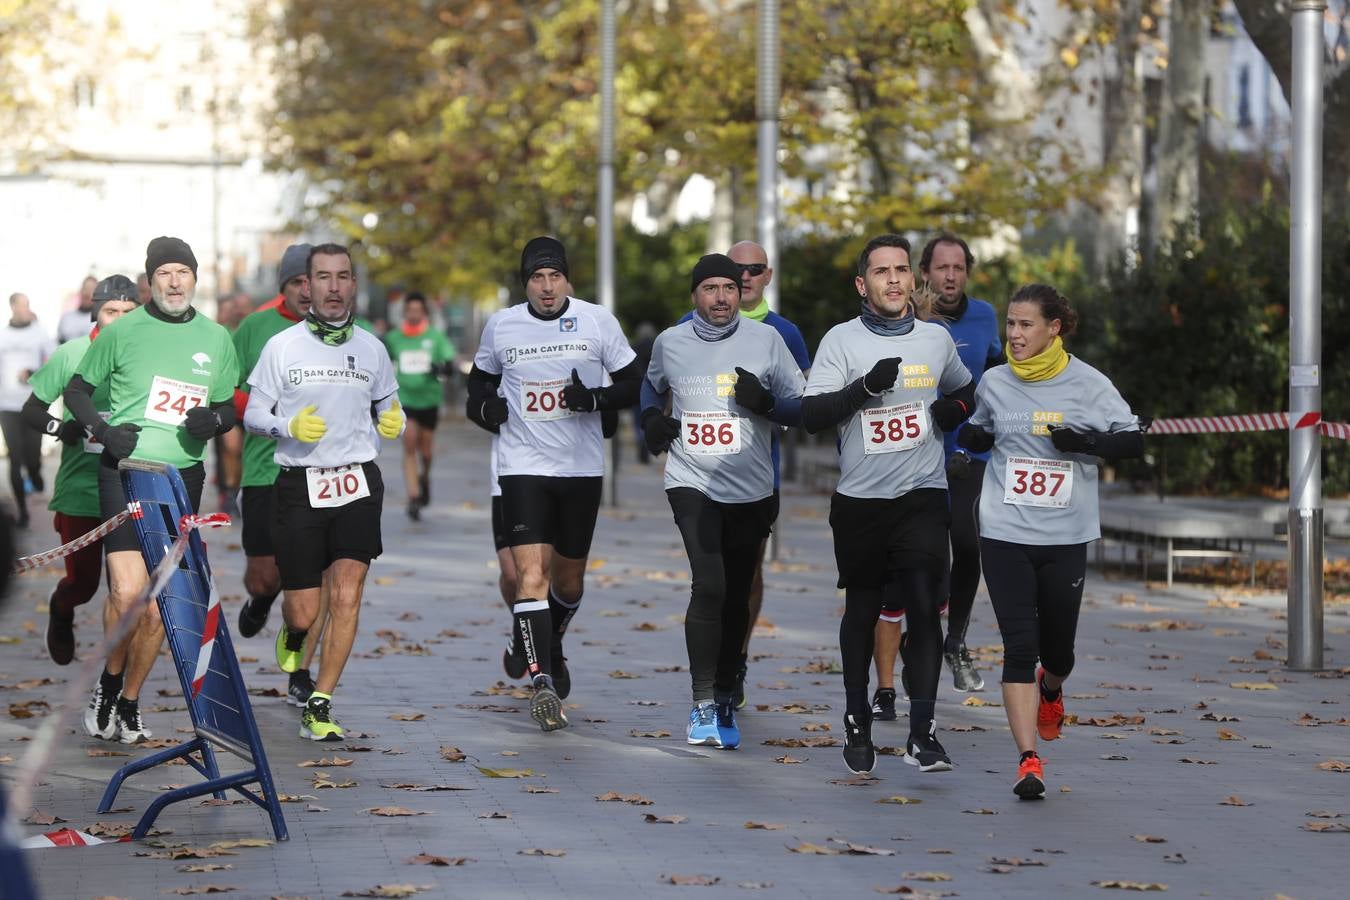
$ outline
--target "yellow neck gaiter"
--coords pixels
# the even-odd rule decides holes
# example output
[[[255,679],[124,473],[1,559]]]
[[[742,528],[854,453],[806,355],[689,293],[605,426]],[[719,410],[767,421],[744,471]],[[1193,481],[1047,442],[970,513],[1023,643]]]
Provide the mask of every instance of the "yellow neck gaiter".
[[[746,310],[742,309],[740,314],[747,318],[763,322],[770,310],[767,299],[761,298],[759,304],[751,310]]]
[[[1047,348],[1039,354],[1019,362],[1013,358],[1010,346],[1005,341],[1005,355],[1013,372],[1021,381],[1036,382],[1047,380],[1061,373],[1069,364],[1069,356],[1063,347],[1062,339],[1056,335]]]

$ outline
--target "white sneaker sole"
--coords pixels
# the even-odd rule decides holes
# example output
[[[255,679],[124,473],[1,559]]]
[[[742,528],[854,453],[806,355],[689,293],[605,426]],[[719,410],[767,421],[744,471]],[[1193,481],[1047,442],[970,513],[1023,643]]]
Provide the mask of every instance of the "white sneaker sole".
[[[942,772],[951,771],[953,767],[950,761],[940,761],[925,765],[917,758],[913,756],[907,751],[903,758],[904,762],[908,764],[919,768],[921,772]]]
[[[695,746],[708,746],[718,748],[724,747],[719,736],[710,736],[706,738],[696,738],[692,736],[687,736],[687,744]]]
[[[87,736],[104,740],[114,740],[118,734],[115,720],[111,721],[107,729],[100,731],[97,727],[96,713],[92,710],[86,709],[83,716],[83,725]]]

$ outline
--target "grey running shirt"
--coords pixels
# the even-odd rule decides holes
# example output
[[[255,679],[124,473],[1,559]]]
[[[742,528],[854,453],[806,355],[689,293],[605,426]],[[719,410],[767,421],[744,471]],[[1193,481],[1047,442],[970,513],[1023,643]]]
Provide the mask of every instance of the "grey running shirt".
[[[841,472],[836,491],[849,497],[893,499],[920,488],[947,489],[942,436],[932,421],[927,407],[942,394],[952,393],[972,381],[970,373],[962,363],[949,332],[939,324],[917,321],[910,334],[884,337],[869,331],[858,318],[833,327],[821,340],[805,391],[806,396],[834,392],[868,373],[878,360],[899,356],[902,360],[896,384],[880,397],[870,397],[862,409],[838,425]]]
[[[987,371],[977,389],[977,408],[970,421],[997,435],[984,478],[979,511],[980,536],[1003,541],[1040,546],[1084,543],[1100,538],[1098,499],[1098,469],[1095,457],[1058,451],[1051,442],[1048,425],[1064,425],[1078,431],[1118,432],[1138,430],[1138,420],[1109,379],[1091,366],[1072,356],[1067,367],[1055,377],[1039,382],[1022,382],[1006,364]]]
[[[656,340],[646,378],[658,392],[672,394],[672,415],[681,421],[681,437],[671,445],[665,469],[665,488],[688,487],[702,492],[715,502],[746,503],[769,497],[775,489],[770,447],[776,424],[736,404],[734,394],[738,366],[756,375],[775,397],[800,397],[805,380],[782,338],[774,327],[742,317],[733,335],[721,341],[705,341],[697,336],[690,321],[666,329]]]

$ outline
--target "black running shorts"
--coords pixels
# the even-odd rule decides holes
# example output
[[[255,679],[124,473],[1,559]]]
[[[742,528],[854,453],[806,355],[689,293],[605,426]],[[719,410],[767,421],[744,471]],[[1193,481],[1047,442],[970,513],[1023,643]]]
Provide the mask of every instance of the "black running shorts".
[[[491,512],[494,549],[498,551],[509,548],[510,545],[506,537],[506,530],[503,511],[502,499],[500,495],[494,495],[491,499]]]
[[[101,455],[98,476],[98,487],[101,517],[104,521],[125,510],[127,503],[116,461],[106,452]],[[141,547],[133,523],[127,521],[103,539],[104,552],[109,553],[123,551],[141,552]],[[198,463],[178,470],[187,492],[194,513],[199,511],[205,476],[203,463]]]
[[[272,532],[273,524],[273,503],[274,486],[245,486],[241,490],[242,542],[244,552],[247,557],[266,557],[275,555]]]
[[[422,408],[404,407],[403,410],[408,420],[414,422],[422,428],[432,431],[436,429],[439,418],[439,407],[426,407]]]
[[[930,488],[914,490],[896,499],[853,498],[837,493],[832,496],[829,520],[833,533],[840,587],[879,587],[891,580],[890,573],[910,569],[927,569],[937,578],[941,578],[947,563],[950,514],[946,490]]]
[[[566,477],[514,475],[499,477],[506,543],[510,546],[550,544],[558,555],[571,560],[588,557],[602,494],[602,477]]]
[[[341,506],[315,509],[310,505],[305,468],[283,468],[275,484],[273,519],[273,537],[282,590],[300,590],[319,587],[325,570],[337,559],[349,559],[368,563],[382,554],[381,517],[384,488],[379,467],[373,461],[362,464],[371,495]]]

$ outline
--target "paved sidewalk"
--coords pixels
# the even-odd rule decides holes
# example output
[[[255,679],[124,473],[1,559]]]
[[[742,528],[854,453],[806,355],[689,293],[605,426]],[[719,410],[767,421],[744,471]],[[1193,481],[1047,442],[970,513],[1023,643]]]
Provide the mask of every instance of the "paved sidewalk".
[[[1011,793],[1017,758],[997,697],[998,636],[983,592],[969,637],[990,688],[963,703],[944,672],[938,716],[956,771],[923,776],[894,756],[883,756],[872,780],[850,778],[835,747],[765,744],[838,739],[843,711],[836,636],[839,612],[824,496],[786,493],[780,559],[767,573],[766,624],[754,638],[741,752],[687,747],[683,739],[689,692],[681,619],[688,595],[687,566],[654,466],[622,471],[619,509],[602,512],[584,604],[568,637],[572,728],[543,735],[503,679],[500,658],[508,621],[499,598],[489,532],[486,435],[459,422],[442,427],[432,506],[419,524],[405,519],[397,454],[386,452],[385,556],[374,566],[355,654],[334,702],[338,718],[360,739],[318,746],[296,738],[298,712],[270,693],[286,684],[270,663],[276,624],[238,646],[279,789],[296,799],[284,805],[292,840],[205,859],[162,859],[166,850],[271,834],[264,813],[250,805],[180,804],[159,817],[160,842],[26,851],[46,898],[156,897],[194,886],[235,886],[231,896],[334,898],[384,885],[426,886],[423,896],[707,897],[726,896],[831,897],[871,895],[874,889],[972,897],[1096,896],[1099,882],[1164,883],[1172,896],[1333,898],[1343,896],[1350,840],[1350,774],[1317,768],[1328,760],[1350,758],[1350,692],[1344,669],[1313,675],[1283,671],[1282,595],[1181,585],[1169,592],[1092,570],[1067,705],[1080,724],[1045,749],[1050,793],[1044,803],[1019,803]],[[40,718],[13,718],[14,704],[59,698],[69,672],[47,662],[42,634],[54,569],[19,579],[0,621],[0,773],[9,778]],[[101,816],[93,812],[110,774],[126,758],[92,755],[120,748],[72,732],[36,795],[37,809],[79,827],[131,824],[160,785],[190,782],[196,774],[178,766],[138,775],[119,795],[126,812]],[[145,693],[149,726],[163,738],[188,724],[170,665],[160,662]],[[237,529],[206,534],[234,629],[243,563]],[[1328,664],[1350,667],[1350,605],[1327,608]],[[880,745],[903,745],[904,720],[875,727]],[[55,543],[36,514],[27,552]],[[410,864],[419,853],[465,861],[450,868]],[[98,610],[90,605],[79,616],[79,634],[94,635]],[[301,768],[301,762],[339,756],[347,767]],[[712,887],[677,887],[672,877],[717,879]],[[375,817],[378,807],[403,807],[422,816]],[[523,771],[524,777],[489,777],[482,769]],[[612,792],[651,804],[597,800]],[[524,855],[532,847],[562,855]]]

